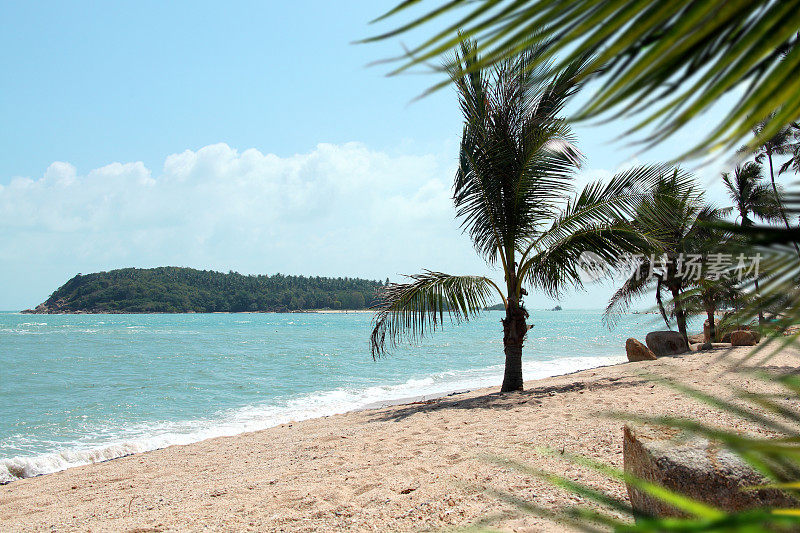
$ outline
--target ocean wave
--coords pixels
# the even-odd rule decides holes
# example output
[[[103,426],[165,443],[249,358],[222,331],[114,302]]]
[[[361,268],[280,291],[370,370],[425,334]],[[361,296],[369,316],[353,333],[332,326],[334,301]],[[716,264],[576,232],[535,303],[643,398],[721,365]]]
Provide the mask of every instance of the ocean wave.
[[[117,434],[116,438],[109,439],[110,427],[96,432],[104,441],[92,446],[78,444],[50,453],[0,459],[0,484],[93,463],[101,462],[133,454],[162,448],[173,445],[184,445],[215,437],[228,436],[265,429],[285,423],[332,415],[407,399],[436,396],[452,392],[498,385],[502,379],[504,365],[495,365],[478,369],[453,370],[410,379],[401,383],[376,385],[364,388],[341,388],[302,395],[268,404],[247,406],[221,412],[213,418],[129,426]],[[525,379],[538,379],[626,361],[625,356],[559,358],[547,361],[526,361],[523,365]]]

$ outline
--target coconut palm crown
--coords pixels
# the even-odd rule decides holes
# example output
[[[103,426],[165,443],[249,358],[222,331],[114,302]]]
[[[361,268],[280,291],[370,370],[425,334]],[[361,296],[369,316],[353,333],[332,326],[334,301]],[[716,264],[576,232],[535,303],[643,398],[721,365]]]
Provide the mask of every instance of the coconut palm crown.
[[[725,172],[722,176],[725,187],[743,226],[753,226],[753,216],[763,221],[772,221],[780,219],[780,205],[769,185],[762,183],[763,177],[762,167],[757,163],[750,161],[734,168],[733,175]]]
[[[573,183],[582,160],[569,125],[559,115],[567,99],[578,89],[576,80],[587,60],[576,60],[546,84],[537,80],[538,70],[531,67],[542,48],[529,47],[518,56],[487,69],[472,68],[478,61],[475,43],[464,42],[450,69],[465,119],[453,195],[457,215],[476,250],[489,266],[501,269],[505,283],[497,284],[488,276],[452,275],[430,271],[411,276],[407,283],[389,284],[380,292],[371,337],[372,355],[377,358],[405,337],[413,339],[442,326],[446,316],[453,322],[471,319],[499,296],[505,306],[503,335],[506,369],[501,391],[522,390],[522,347],[527,332],[529,315],[522,303],[530,288],[540,289],[551,295],[559,295],[564,288],[581,284],[580,258],[584,252],[592,252],[605,261],[613,262],[617,256],[640,245],[648,237],[632,229],[624,220],[632,213],[645,186],[666,170],[658,165],[637,167],[616,175],[605,184],[596,181],[574,196]]]
[[[655,288],[655,299],[664,320],[669,327],[668,313],[662,298],[662,291],[671,294],[673,308],[670,314],[674,315],[680,334],[688,341],[686,326],[687,311],[681,304],[682,294],[691,284],[690,267],[687,263],[689,256],[707,255],[712,247],[718,243],[719,235],[716,229],[730,212],[729,208],[718,208],[705,203],[702,193],[696,187],[692,176],[676,167],[672,173],[661,177],[646,194],[637,209],[631,225],[643,233],[649,234],[654,237],[638,251],[642,258],[640,263],[623,284],[612,296],[606,309],[606,320],[610,321],[622,311],[628,308],[635,298]]]

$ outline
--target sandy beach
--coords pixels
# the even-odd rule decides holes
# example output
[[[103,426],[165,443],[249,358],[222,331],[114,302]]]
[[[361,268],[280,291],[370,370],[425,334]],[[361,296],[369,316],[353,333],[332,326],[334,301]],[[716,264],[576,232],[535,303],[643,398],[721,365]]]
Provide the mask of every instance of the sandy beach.
[[[548,446],[622,466],[622,422],[598,415],[607,410],[691,416],[713,423],[750,431],[744,424],[643,377],[645,372],[680,379],[683,383],[727,397],[731,383],[757,390],[764,385],[743,373],[725,372],[727,365],[718,360],[724,349],[646,362],[621,364],[526,383],[525,392],[500,395],[493,389],[482,389],[412,404],[397,405],[286,424],[266,430],[163,449],[14,482],[0,488],[0,528],[4,531],[125,531],[129,532],[207,530],[236,531],[418,531],[470,525],[487,518],[495,525],[509,531],[563,531],[565,527],[535,516],[521,515],[489,493],[494,490],[510,493],[553,509],[581,500],[511,469],[486,460],[486,456],[512,459],[565,475],[624,497],[625,487],[555,457],[539,454],[537,447]],[[795,368],[799,353],[788,349],[768,363],[773,370]],[[748,348],[736,348],[728,354],[735,358],[747,353]]]

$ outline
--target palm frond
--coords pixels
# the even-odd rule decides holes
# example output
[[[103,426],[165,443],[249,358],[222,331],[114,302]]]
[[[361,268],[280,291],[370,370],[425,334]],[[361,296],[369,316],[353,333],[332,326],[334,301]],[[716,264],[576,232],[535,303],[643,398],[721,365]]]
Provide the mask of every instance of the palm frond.
[[[411,282],[387,285],[378,293],[378,303],[371,308],[376,311],[370,341],[372,356],[376,358],[386,352],[388,346],[395,346],[402,338],[417,339],[427,332],[440,328],[445,323],[445,314],[452,321],[456,322],[469,319],[482,311],[498,292],[505,303],[505,297],[494,282],[488,278],[479,276],[458,276],[429,271],[410,276]]]
[[[749,132],[761,121],[765,137],[771,137],[788,123],[800,117],[800,79],[795,75],[800,64],[800,49],[797,45],[800,26],[800,0],[717,0],[701,2],[689,0],[661,0],[650,2],[626,0],[558,2],[554,0],[476,1],[442,0],[425,2],[430,7],[424,14],[393,30],[362,41],[367,42],[394,37],[460,11],[457,23],[449,25],[396,59],[402,63],[391,74],[397,74],[456,48],[464,38],[479,39],[482,58],[475,68],[484,68],[512,57],[531,42],[531,36],[546,49],[531,66],[542,70],[538,75],[544,80],[580,56],[595,54],[582,76],[597,78],[602,85],[594,96],[573,118],[584,120],[600,117],[636,116],[639,120],[626,134],[638,134],[640,142],[651,145],[670,137],[716,103],[722,95],[734,94],[737,101],[728,112],[688,154],[697,156],[719,148],[733,149],[749,136],[751,151],[757,144]],[[396,18],[423,2],[403,1],[385,16]],[[776,101],[782,107],[773,116]]]
[[[627,311],[634,300],[644,295],[651,289],[654,280],[647,275],[650,266],[649,261],[645,260],[642,264],[636,265],[637,270],[631,274],[626,280],[615,292],[610,299],[606,307],[603,317],[604,324],[608,327],[615,325],[621,313]]]
[[[598,181],[588,184],[583,190],[567,203],[563,210],[552,221],[549,227],[526,242],[520,261],[520,279],[525,280],[526,276],[531,275],[532,285],[557,295],[566,281],[578,284],[578,259],[581,253],[592,252],[611,265],[615,264],[620,255],[633,252],[643,247],[650,237],[647,233],[633,227],[627,222],[635,213],[637,206],[641,205],[645,194],[668,169],[668,165],[646,165],[633,168],[615,175],[606,183]],[[562,276],[557,273],[561,268],[566,268]],[[548,273],[545,269],[554,269]]]
[[[542,46],[526,47],[519,56],[497,64],[491,72],[473,69],[480,59],[476,54],[477,44],[466,40],[447,69],[457,89],[465,121],[453,197],[462,226],[470,236],[478,252],[491,263],[499,257],[505,266],[507,259],[504,255],[521,238],[537,231],[539,225],[555,216],[559,204],[571,193],[575,170],[580,167],[582,156],[575,146],[569,125],[557,115],[577,87],[577,78],[588,58],[574,62],[546,83],[536,79],[530,66],[542,51]]]

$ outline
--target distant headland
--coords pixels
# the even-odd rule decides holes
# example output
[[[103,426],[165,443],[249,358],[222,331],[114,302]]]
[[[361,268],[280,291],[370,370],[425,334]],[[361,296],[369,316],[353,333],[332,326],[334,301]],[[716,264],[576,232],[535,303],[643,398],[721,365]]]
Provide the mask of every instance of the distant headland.
[[[346,310],[366,309],[374,303],[377,289],[383,286],[385,282],[355,278],[336,278],[276,275],[244,275],[234,272],[225,273],[181,267],[159,267],[150,269],[128,268],[75,276],[54,292],[44,303],[22,312],[38,314],[93,313],[199,313],[222,312],[287,312],[323,309]]]

